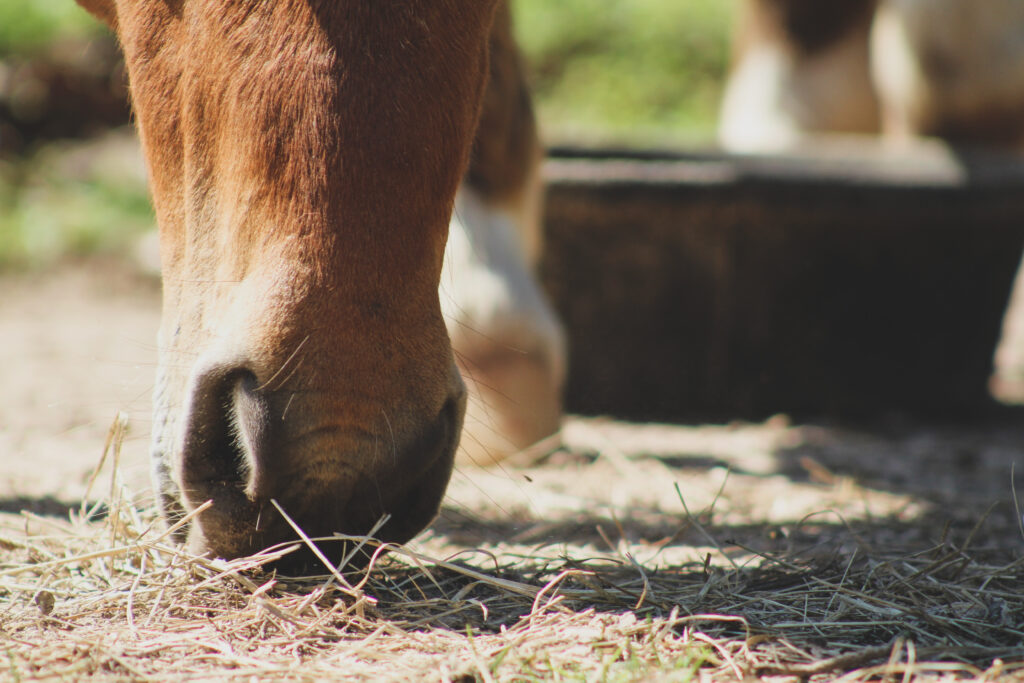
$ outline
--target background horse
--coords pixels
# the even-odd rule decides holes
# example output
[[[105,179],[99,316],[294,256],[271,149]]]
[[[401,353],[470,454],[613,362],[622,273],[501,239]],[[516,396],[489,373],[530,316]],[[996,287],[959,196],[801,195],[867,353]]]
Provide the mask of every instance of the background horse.
[[[1019,149],[1024,138],[1024,6],[1011,0],[980,3],[969,0],[844,0],[820,4],[811,0],[745,0],[734,38],[734,63],[724,94],[718,137],[725,148],[737,151],[766,151],[783,149],[814,133],[880,133],[892,141],[928,134],[957,142]]]

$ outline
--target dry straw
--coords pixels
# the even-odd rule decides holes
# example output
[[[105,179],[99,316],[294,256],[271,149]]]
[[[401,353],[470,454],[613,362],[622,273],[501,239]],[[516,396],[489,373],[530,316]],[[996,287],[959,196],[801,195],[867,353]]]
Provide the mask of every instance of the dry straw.
[[[950,536],[907,555],[907,528],[865,542],[851,527],[845,545],[823,549],[804,544],[783,555],[763,555],[717,538],[713,529],[700,527],[710,546],[707,561],[672,567],[644,567],[627,551],[591,560],[581,551],[552,560],[550,554],[489,556],[475,565],[462,556],[445,560],[394,547],[387,553],[369,536],[348,539],[376,551],[369,571],[352,576],[325,566],[323,576],[288,578],[264,570],[265,564],[313,540],[300,536],[298,542],[230,563],[191,555],[173,541],[151,511],[136,509],[115,471],[107,506],[84,506],[65,521],[23,513],[19,527],[9,525],[0,537],[0,680],[322,680],[326,678],[397,680],[721,680],[766,677],[776,680],[1024,680],[1024,564],[1000,551],[997,534],[986,538],[984,518],[958,542]],[[116,425],[107,449],[116,460],[122,434]],[[732,562],[711,562],[728,545]]]

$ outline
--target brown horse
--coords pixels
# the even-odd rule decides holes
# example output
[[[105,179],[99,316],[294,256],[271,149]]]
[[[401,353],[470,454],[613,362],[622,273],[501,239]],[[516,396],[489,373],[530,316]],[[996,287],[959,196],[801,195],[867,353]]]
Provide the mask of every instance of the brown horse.
[[[115,30],[123,48],[158,221],[164,288],[153,441],[154,478],[164,515],[172,521],[212,500],[182,533],[193,549],[225,557],[245,555],[296,536],[271,503],[275,500],[310,536],[365,532],[386,514],[391,516],[377,534],[386,541],[405,542],[434,518],[449,478],[463,421],[467,394],[458,367],[492,395],[477,397],[495,413],[486,423],[509,435],[507,443],[477,435],[477,458],[502,455],[552,431],[557,424],[563,355],[560,329],[529,274],[529,255],[537,252],[538,146],[520,67],[509,33],[508,9],[493,0],[215,2],[211,0],[79,0]],[[450,218],[464,172],[452,234],[462,236],[445,257]]]

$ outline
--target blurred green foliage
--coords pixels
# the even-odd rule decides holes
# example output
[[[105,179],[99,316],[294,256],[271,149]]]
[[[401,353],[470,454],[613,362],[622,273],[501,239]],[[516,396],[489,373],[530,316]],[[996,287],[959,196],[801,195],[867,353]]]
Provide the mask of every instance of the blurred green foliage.
[[[66,256],[98,253],[124,253],[134,246],[136,239],[155,225],[140,156],[131,135],[125,131],[118,131],[90,141],[52,143],[26,159],[0,161],[0,267],[45,265]]]
[[[608,143],[659,145],[710,141],[729,57],[729,34],[735,3],[731,0],[514,0],[514,15],[518,38],[530,66],[536,100],[546,138],[553,142]]]
[[[45,48],[55,41],[75,37],[84,37],[105,30],[102,26],[72,0],[0,0],[0,58],[11,54],[28,55]]]

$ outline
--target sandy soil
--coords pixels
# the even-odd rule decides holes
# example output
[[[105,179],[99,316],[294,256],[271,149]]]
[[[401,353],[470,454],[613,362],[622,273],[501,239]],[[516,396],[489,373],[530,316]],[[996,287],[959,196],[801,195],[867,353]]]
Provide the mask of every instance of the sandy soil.
[[[90,474],[99,459],[109,427],[120,411],[128,418],[131,430],[124,449],[124,470],[135,488],[146,486],[146,451],[155,349],[155,337],[159,316],[159,285],[153,280],[133,275],[123,266],[113,263],[92,263],[43,273],[0,276],[0,346],[4,358],[0,399],[0,509],[13,512],[21,505],[48,512],[56,502],[72,502],[81,498]]]
[[[569,418],[563,431],[564,446],[534,462],[481,471],[456,471],[443,514],[419,543],[483,548],[501,542],[533,548],[547,542],[555,553],[567,543],[599,549],[616,542],[640,543],[640,559],[669,564],[691,559],[705,543],[697,538],[669,543],[688,510],[738,538],[749,528],[750,542],[771,543],[757,524],[789,525],[814,523],[818,529],[856,521],[884,520],[933,527],[936,539],[948,523],[970,526],[993,504],[992,533],[1012,546],[1024,547],[1016,527],[1012,485],[1024,484],[1024,416],[965,426],[891,422],[874,426],[794,425],[781,415],[762,424],[680,426],[627,424],[607,419]],[[131,425],[122,460],[126,480],[143,501],[149,499],[146,451],[159,299],[159,284],[114,263],[90,263],[37,274],[0,276],[0,345],[5,355],[0,413],[0,511],[11,514],[25,508],[48,514],[62,514],[79,500],[98,461],[111,423],[120,411]]]

